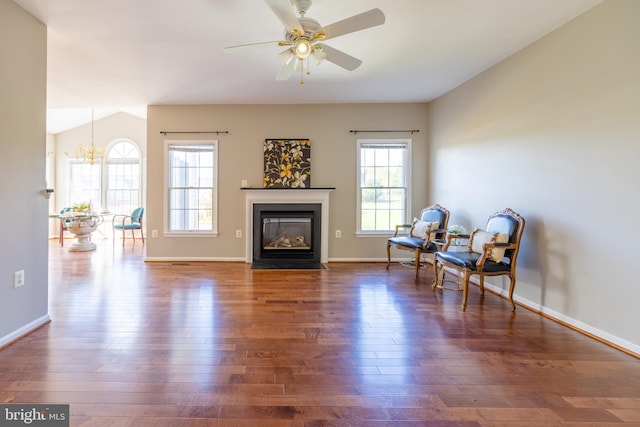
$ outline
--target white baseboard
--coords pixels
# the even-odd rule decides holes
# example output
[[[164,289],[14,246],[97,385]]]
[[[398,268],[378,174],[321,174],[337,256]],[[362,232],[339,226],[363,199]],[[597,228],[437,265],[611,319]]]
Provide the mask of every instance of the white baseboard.
[[[640,356],[640,346],[598,329],[551,309],[521,297],[514,295],[514,302],[535,312],[541,313],[545,316],[550,318],[588,335],[595,337],[600,340],[613,346],[627,350],[637,356]],[[485,281],[485,289],[502,296],[508,300],[508,291],[502,288],[494,286]],[[471,279],[473,283],[479,286],[479,281]]]
[[[614,347],[622,348],[640,358],[640,345],[638,345],[579,321],[549,308],[528,300],[524,298],[514,295],[514,301],[520,305],[535,312],[540,313],[545,316],[562,324],[567,325],[581,333],[595,338]],[[331,262],[387,262],[386,258],[382,259],[376,258],[361,259],[351,258],[333,258],[328,261]],[[485,280],[485,289],[508,299],[508,291],[502,288],[491,284]],[[476,276],[472,276],[470,282],[479,287],[479,281]],[[406,257],[401,259],[392,258],[392,262],[402,261],[406,261]]]
[[[39,328],[47,323],[51,320],[49,314],[43,316],[16,330],[5,336],[0,338],[0,348],[12,343],[17,340],[26,335]]]
[[[355,262],[370,263],[386,263],[388,258],[330,258],[327,262],[333,262],[338,263],[342,262],[347,263]],[[392,258],[391,261],[392,263],[405,262],[411,261],[415,258],[410,256],[407,256],[399,258]]]
[[[146,262],[244,262],[246,261],[244,257],[147,257],[143,260]]]

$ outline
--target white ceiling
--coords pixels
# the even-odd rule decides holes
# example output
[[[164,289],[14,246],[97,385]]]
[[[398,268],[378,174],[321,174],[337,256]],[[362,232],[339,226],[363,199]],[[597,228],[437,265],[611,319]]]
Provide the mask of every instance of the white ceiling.
[[[424,102],[432,100],[519,50],[602,1],[594,0],[315,0],[307,15],[326,25],[376,7],[385,13],[386,21],[384,25],[329,40],[327,44],[362,60],[363,64],[351,73],[327,61],[316,67],[312,64],[311,73],[300,86],[298,73],[286,81],[274,81],[280,65],[277,53],[284,48],[271,47],[228,53],[222,50],[226,46],[283,39],[283,26],[263,0],[102,0],[13,0],[48,26],[48,130],[54,133],[69,127],[60,118],[70,119],[74,111],[81,111],[86,123],[90,107],[116,111],[125,108],[139,108],[153,104],[224,104],[410,102]]]

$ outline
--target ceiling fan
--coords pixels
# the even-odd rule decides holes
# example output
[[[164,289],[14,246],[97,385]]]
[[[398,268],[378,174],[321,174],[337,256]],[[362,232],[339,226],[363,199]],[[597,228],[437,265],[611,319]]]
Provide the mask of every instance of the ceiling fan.
[[[278,54],[283,65],[277,75],[275,80],[288,80],[295,71],[303,73],[305,69],[309,75],[308,64],[311,57],[318,66],[325,59],[351,72],[361,65],[362,61],[339,50],[320,42],[336,37],[380,25],[385,22],[385,17],[382,11],[376,8],[323,27],[315,20],[305,16],[311,6],[312,0],[264,0],[285,27],[285,33],[284,40],[256,43],[226,47],[225,52],[234,52],[242,49],[265,46],[284,46],[288,48]],[[302,76],[299,84],[305,84]],[[308,60],[305,68],[304,60]]]

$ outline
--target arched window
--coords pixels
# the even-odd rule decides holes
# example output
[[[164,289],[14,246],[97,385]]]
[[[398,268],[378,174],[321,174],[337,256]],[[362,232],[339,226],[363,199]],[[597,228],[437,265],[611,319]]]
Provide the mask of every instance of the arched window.
[[[141,156],[139,148],[133,141],[126,139],[120,139],[113,142],[110,146],[107,153],[105,164],[105,185],[106,209],[115,214],[129,214],[137,207],[141,206]]]

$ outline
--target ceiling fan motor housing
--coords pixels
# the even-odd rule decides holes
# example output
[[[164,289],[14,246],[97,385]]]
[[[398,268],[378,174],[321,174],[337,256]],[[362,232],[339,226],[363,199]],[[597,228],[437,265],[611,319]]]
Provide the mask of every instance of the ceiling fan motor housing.
[[[293,5],[297,12],[300,16],[304,16],[307,12],[311,6],[312,2],[311,0],[291,0],[292,5]]]
[[[294,34],[287,32],[286,39],[291,42],[295,41],[297,38],[302,37],[309,39],[312,39],[315,35],[317,31],[321,28],[319,22],[314,19],[305,17],[298,18],[300,25],[304,30],[304,34],[300,35]]]

